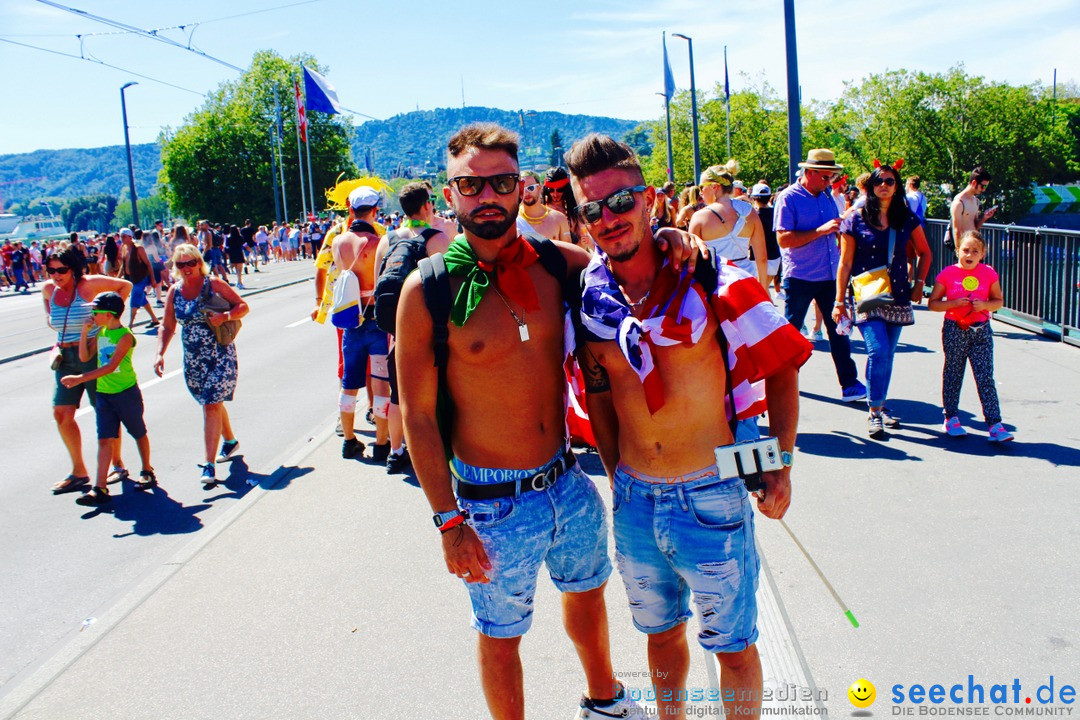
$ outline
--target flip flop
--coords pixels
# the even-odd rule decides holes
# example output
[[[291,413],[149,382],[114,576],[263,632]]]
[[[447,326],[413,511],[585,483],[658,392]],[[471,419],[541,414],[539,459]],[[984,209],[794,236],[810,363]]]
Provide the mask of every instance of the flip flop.
[[[80,491],[91,479],[87,476],[76,476],[72,474],[63,480],[52,486],[52,494],[57,495]]]

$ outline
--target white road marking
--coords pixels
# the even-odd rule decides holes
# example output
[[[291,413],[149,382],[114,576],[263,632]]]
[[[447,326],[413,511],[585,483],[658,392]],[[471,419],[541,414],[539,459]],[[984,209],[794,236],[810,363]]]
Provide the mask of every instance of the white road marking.
[[[180,368],[167,373],[160,377],[156,377],[139,385],[140,390],[145,390],[155,385],[182,373],[184,369]],[[75,414],[75,418],[81,417],[93,411],[93,406],[88,406],[78,409]]]
[[[313,322],[309,315],[297,321],[285,326],[287,329],[296,327],[309,322]]]

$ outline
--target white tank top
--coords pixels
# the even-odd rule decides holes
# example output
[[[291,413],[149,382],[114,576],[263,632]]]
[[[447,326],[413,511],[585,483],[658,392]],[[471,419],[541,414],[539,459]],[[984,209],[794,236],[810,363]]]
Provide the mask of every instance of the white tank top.
[[[731,205],[737,214],[737,218],[729,233],[721,237],[707,240],[706,244],[712,253],[728,259],[742,269],[756,276],[755,263],[749,257],[749,237],[743,237],[739,235],[746,223],[746,219],[753,208],[750,203],[740,199],[731,199]],[[715,215],[720,216],[711,208],[707,208]]]

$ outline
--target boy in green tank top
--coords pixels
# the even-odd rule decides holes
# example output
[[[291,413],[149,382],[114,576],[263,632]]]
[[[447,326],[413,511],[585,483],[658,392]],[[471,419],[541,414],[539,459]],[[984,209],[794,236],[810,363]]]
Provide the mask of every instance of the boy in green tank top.
[[[136,442],[142,465],[137,487],[146,488],[156,484],[156,478],[150,463],[150,446],[143,418],[144,404],[132,364],[132,354],[135,344],[135,337],[128,328],[123,327],[121,320],[125,303],[119,293],[107,292],[96,296],[92,316],[83,324],[79,347],[80,359],[85,363],[96,355],[98,368],[86,373],[61,377],[61,383],[69,388],[84,382],[97,380],[98,393],[95,407],[99,445],[96,484],[92,489],[76,500],[77,504],[94,506],[106,504],[110,499],[107,478],[114,445],[122,423]]]

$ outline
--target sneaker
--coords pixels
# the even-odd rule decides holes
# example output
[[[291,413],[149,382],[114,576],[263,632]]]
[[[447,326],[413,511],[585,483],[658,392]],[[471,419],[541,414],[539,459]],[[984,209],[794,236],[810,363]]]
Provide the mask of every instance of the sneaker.
[[[620,695],[608,706],[599,705],[587,697],[583,696],[580,702],[578,711],[575,716],[576,720],[583,720],[587,718],[621,718],[631,720],[643,720],[648,717],[646,709],[633,700],[626,698],[624,689],[620,689]]]
[[[411,460],[407,448],[403,447],[401,453],[390,453],[386,461],[386,469],[388,474],[395,474],[403,472],[411,464]]]
[[[881,414],[885,428],[898,428],[900,425],[900,417],[891,413],[891,412],[888,408],[883,406],[881,410]]]
[[[967,435],[966,431],[960,423],[958,417],[954,416],[946,419],[943,425],[943,431],[953,437],[962,437]]]
[[[344,433],[340,418],[336,422],[335,430],[335,434],[339,437],[344,437]]]
[[[235,454],[239,444],[238,440],[235,439],[231,441],[224,441],[221,448],[219,455],[216,459],[218,463],[227,461]]]
[[[366,422],[370,425],[375,425],[374,415],[373,412],[373,408],[369,408],[365,414],[365,418]]]
[[[885,434],[882,415],[880,414],[870,414],[868,418],[868,433],[871,438],[879,438],[884,436]]]
[[[246,286],[241,283],[238,283],[236,286],[237,289],[241,290],[245,290],[247,289]]]
[[[388,440],[386,443],[380,444],[373,444],[372,459],[378,462],[386,462],[390,453],[390,444]]]
[[[824,340],[824,336],[822,330],[815,330],[812,337],[814,342],[819,342]]]
[[[108,502],[111,498],[109,491],[107,487],[101,488],[95,486],[88,492],[76,499],[77,504],[85,506],[101,506]]]
[[[1015,437],[1005,429],[1001,422],[998,422],[991,427],[989,431],[988,442],[1005,442],[1012,441]]]
[[[842,393],[842,400],[845,402],[855,402],[863,400],[866,398],[866,388],[861,382],[857,381],[853,385],[843,388]]]
[[[344,439],[342,447],[342,457],[349,460],[359,454],[362,454],[364,450],[364,444],[356,438]]]
[[[206,463],[198,465],[201,469],[200,481],[207,487],[214,485],[217,483],[214,463]]]

